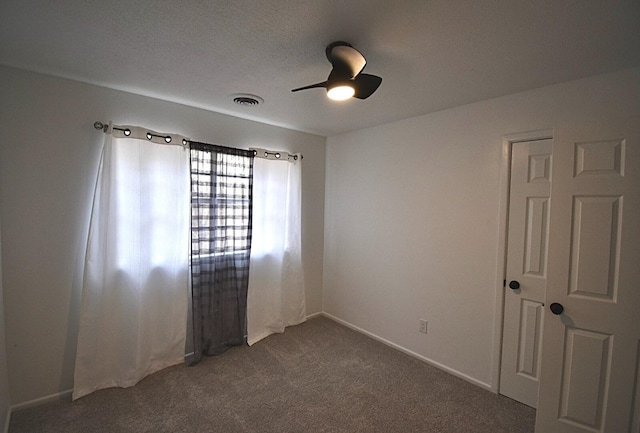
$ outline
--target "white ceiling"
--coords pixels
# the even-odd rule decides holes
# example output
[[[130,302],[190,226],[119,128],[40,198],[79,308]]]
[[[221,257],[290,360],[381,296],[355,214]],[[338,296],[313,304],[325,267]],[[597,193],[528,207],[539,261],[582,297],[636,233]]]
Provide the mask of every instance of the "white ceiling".
[[[0,4],[0,64],[71,78],[299,130],[327,136],[564,81],[640,66],[640,0],[235,0],[107,0],[2,0]],[[331,68],[324,52],[326,45],[337,40],[345,40],[361,51],[369,61],[365,71],[383,77],[382,85],[370,99],[329,102],[322,88],[291,94],[293,88],[325,80]],[[264,97],[264,104],[254,107],[234,105],[229,95],[246,92]]]

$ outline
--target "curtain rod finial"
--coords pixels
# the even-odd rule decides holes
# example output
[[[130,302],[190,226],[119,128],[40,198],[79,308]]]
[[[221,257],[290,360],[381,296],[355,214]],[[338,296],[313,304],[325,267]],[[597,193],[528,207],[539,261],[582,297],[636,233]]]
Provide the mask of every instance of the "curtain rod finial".
[[[103,124],[103,123],[99,121],[95,121],[93,125],[96,130],[103,130],[103,132],[107,132],[108,128],[108,124]]]

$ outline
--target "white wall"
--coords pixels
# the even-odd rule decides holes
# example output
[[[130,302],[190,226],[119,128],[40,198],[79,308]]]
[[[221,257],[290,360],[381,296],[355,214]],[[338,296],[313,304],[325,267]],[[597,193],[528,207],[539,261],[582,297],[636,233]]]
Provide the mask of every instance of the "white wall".
[[[154,130],[179,133],[199,141],[244,148],[252,146],[303,153],[303,252],[308,314],[321,311],[324,193],[325,138],[227,116],[182,105],[0,66],[0,187],[4,300],[11,403],[15,405],[68,390],[72,387],[81,281],[81,272],[91,195],[95,180],[102,134],[92,127],[95,120],[144,126]]]
[[[2,268],[1,245],[1,240],[0,243],[0,431],[4,431],[5,426],[8,421],[9,404],[10,400],[9,395],[9,389],[7,365],[7,359],[5,337],[4,308],[2,278]]]
[[[499,210],[502,151],[502,137],[507,134],[550,128],[562,122],[572,122],[610,117],[640,115],[640,68],[530,91],[328,138],[326,183],[324,303],[325,312],[442,366],[488,388],[495,384],[496,358],[495,322],[501,320],[496,299],[502,284],[498,261],[500,245]],[[418,333],[419,318],[428,319],[428,335]]]

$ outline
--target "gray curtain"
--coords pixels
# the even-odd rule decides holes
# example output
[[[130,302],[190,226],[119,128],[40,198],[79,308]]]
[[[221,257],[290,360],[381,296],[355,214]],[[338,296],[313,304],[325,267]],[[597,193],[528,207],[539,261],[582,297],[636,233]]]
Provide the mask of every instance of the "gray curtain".
[[[243,150],[192,142],[190,146],[191,188],[191,269],[194,354],[188,362],[192,365],[200,361],[203,355],[219,355],[232,346],[244,344],[246,339],[246,313],[252,226],[253,151]]]

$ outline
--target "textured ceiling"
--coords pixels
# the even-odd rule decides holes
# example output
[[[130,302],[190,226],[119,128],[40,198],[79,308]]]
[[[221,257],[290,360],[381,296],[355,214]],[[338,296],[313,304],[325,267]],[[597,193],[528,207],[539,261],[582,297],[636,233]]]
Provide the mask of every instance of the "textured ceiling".
[[[84,81],[299,130],[327,136],[546,85],[640,65],[640,0],[591,0],[341,0],[172,0],[108,0],[2,0],[0,7],[0,64]],[[337,40],[346,40],[362,52],[368,60],[366,72],[384,77],[381,87],[370,99],[329,102],[322,88],[291,94],[290,89],[325,80],[331,68],[323,52],[327,44]],[[257,107],[237,106],[229,96],[238,93],[258,94],[265,102]]]

